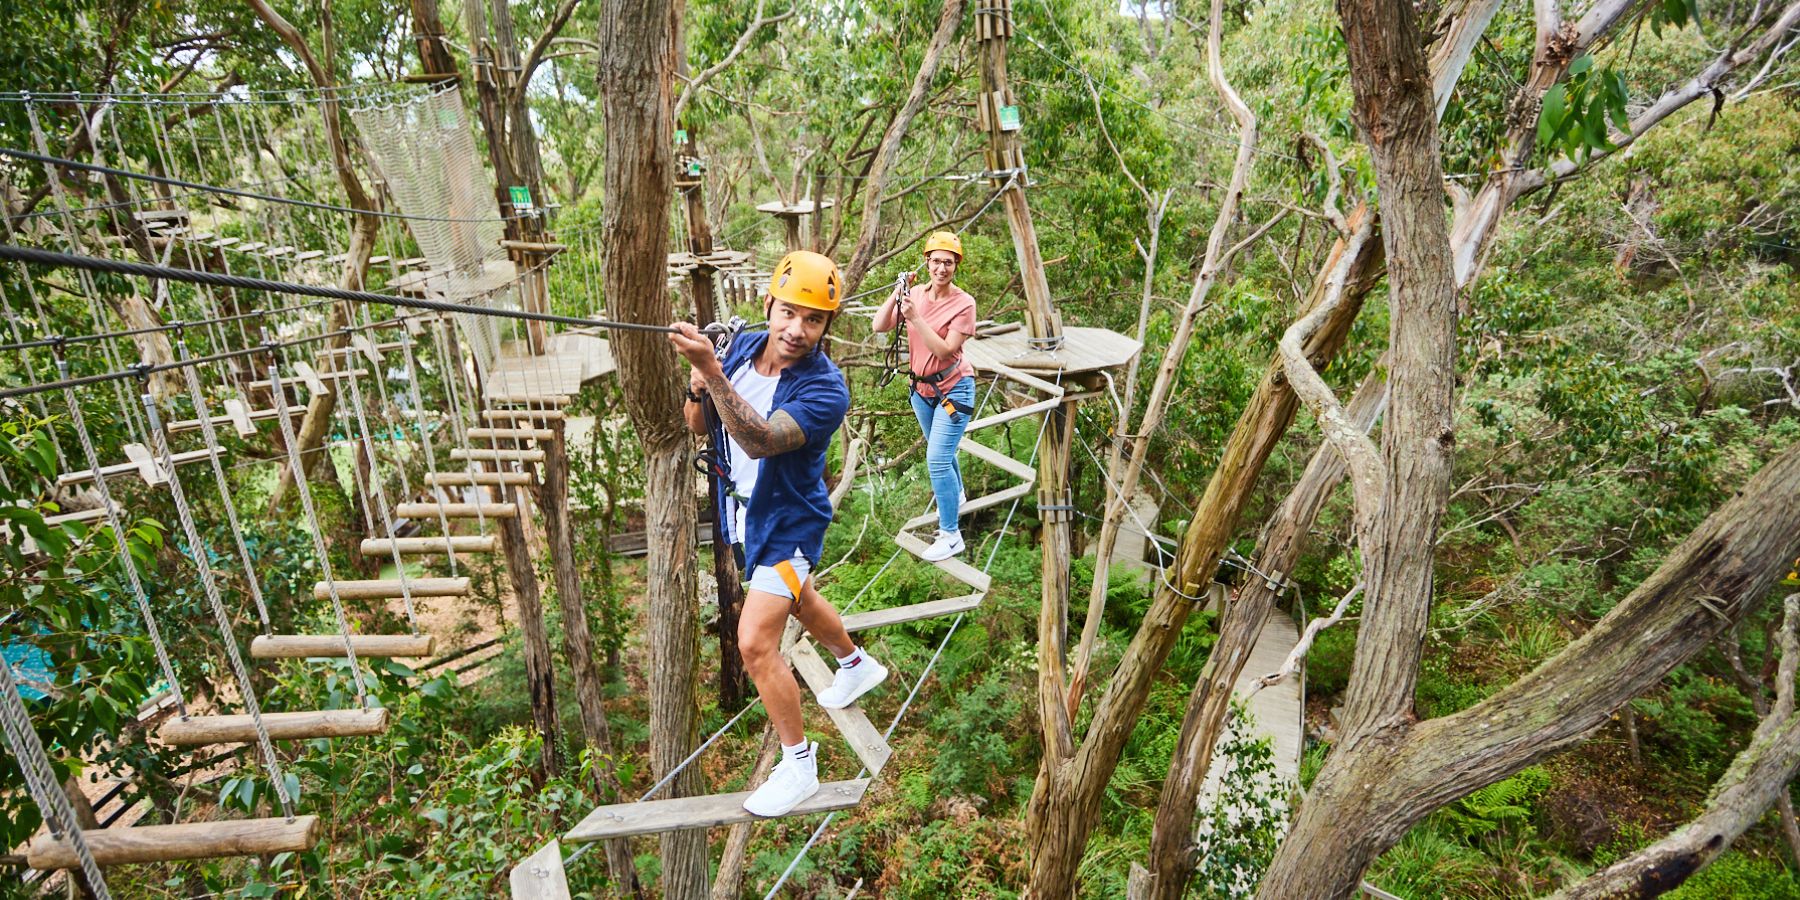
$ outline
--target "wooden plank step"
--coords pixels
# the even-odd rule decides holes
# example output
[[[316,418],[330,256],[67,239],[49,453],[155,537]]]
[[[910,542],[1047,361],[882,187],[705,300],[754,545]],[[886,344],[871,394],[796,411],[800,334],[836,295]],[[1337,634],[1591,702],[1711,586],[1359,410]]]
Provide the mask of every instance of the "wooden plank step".
[[[480,485],[503,485],[522,486],[531,484],[532,480],[530,473],[520,472],[436,472],[425,474],[425,484],[434,487],[448,487]]]
[[[598,807],[561,838],[566,843],[587,843],[616,838],[683,830],[699,829],[764,820],[744,810],[742,805],[752,791],[620,804]],[[819,791],[793,809],[787,816],[804,816],[851,808],[859,805],[870,783],[869,779],[822,783]]]
[[[434,537],[378,538],[365,538],[360,545],[360,552],[367,556],[393,556],[393,544],[398,544],[399,553],[403,555],[424,555],[450,552],[461,553],[480,553],[493,552],[497,546],[497,539],[492,536],[438,536]]]
[[[388,726],[387,709],[378,708],[266,713],[261,716],[264,726],[272,740],[301,740],[321,738],[367,736],[384,733]],[[245,743],[257,740],[254,719],[246,714],[172,718],[157,731],[158,738],[171,746],[191,746],[232,743]]]
[[[515,865],[509,873],[510,900],[571,900],[571,895],[563,862],[560,841],[552,839],[541,848]]]
[[[319,817],[312,814],[292,819],[274,818],[218,821],[181,824],[83,830],[83,838],[96,862],[101,866],[307,851],[316,846],[323,830]],[[81,863],[72,845],[47,833],[32,840],[27,849],[26,864],[35,870],[76,869]]]
[[[846,631],[854,632],[970,611],[979,607],[985,595],[978,593],[956,597],[946,598],[898,607],[844,615],[842,619]]]
[[[337,581],[334,585],[338,596],[343,599],[389,599],[403,596],[399,579]],[[407,579],[406,586],[414,597],[436,597],[467,596],[470,588],[470,579],[466,577],[427,577]],[[330,598],[330,588],[326,582],[316,582],[313,591],[316,600],[325,600]],[[341,637],[334,637],[341,645]]]
[[[984,593],[988,591],[991,583],[988,575],[956,557],[930,563],[960,581]],[[894,542],[917,558],[930,546],[926,542],[907,531],[900,531],[895,535]]]
[[[553,421],[563,419],[566,414],[561,410],[502,409],[498,410],[490,409],[483,412],[483,419],[490,422],[528,420]]]
[[[97,506],[92,508],[70,512],[44,516],[43,520],[46,525],[51,527],[74,522],[92,522],[102,520],[107,517],[107,510],[105,506]],[[116,503],[113,508],[118,511]]]
[[[965,433],[979,430],[1034,415],[1055,408],[1061,404],[1061,398],[1053,398],[994,414],[971,422],[965,429]]]
[[[226,413],[210,417],[211,424],[216,427],[231,424],[241,437],[251,437],[257,433],[253,423],[273,419],[281,415],[278,407],[250,411],[240,400],[228,399],[225,403]],[[187,419],[171,423],[167,429],[172,433],[180,433],[199,429],[202,425],[198,419]],[[303,416],[307,409],[306,405],[289,405],[289,414],[295,417]]]
[[[1038,390],[1055,398],[1062,398],[1065,392],[1064,388],[1019,370],[1002,364],[984,363],[984,368],[994,372],[999,375],[1022,385]]]
[[[554,440],[555,430],[544,428],[506,428],[472,427],[466,432],[470,441],[481,440],[521,440],[544,441]]]
[[[450,451],[451,460],[463,461],[504,462],[542,462],[545,454],[540,450],[507,450],[455,448]]]
[[[573,398],[565,394],[503,393],[491,393],[486,395],[486,401],[491,404],[522,404],[534,407],[547,408],[558,408],[569,405]]]
[[[1034,481],[1037,473],[1034,467],[1024,462],[1014,459],[998,449],[992,448],[964,436],[959,445],[959,449],[986,463],[1027,481]]]
[[[127,443],[122,446],[127,457],[137,468],[139,476],[149,485],[156,486],[166,483],[169,479],[169,473],[162,468],[161,461],[144,445],[136,443]]]
[[[825,709],[827,714],[843,735],[853,752],[871,774],[879,774],[892,752],[879,731],[869,720],[857,703],[843,709]],[[815,696],[831,686],[834,674],[808,640],[802,639],[795,643],[789,657]]]
[[[60,474],[56,480],[59,486],[68,486],[85,483],[94,480],[95,476],[92,469]],[[138,462],[127,462],[101,467],[100,472],[108,478],[129,474],[139,474],[141,470]],[[176,466],[208,459],[212,452],[206,449],[175,453],[173,459]]]
[[[284,388],[292,388],[296,385],[304,385],[311,393],[318,394],[330,393],[329,383],[351,377],[362,377],[368,374],[367,369],[341,370],[320,373],[304,363],[297,362],[294,364],[295,374],[281,378]],[[247,383],[247,389],[271,390],[271,381],[266,379]]]
[[[258,659],[302,658],[332,658],[345,656],[344,637],[340,634],[318,635],[257,635],[251,642],[251,657]],[[431,656],[435,643],[434,635],[350,635],[350,642],[358,658],[410,658]]]
[[[1008,502],[1031,493],[1034,489],[1034,483],[1027,482],[993,493],[965,501],[960,508],[959,514],[964,515]],[[916,517],[906,522],[901,528],[909,531],[938,522],[938,514],[934,511]]]
[[[435,521],[440,513],[447,518],[517,518],[518,508],[514,503],[495,502],[475,503],[449,503],[409,502],[396,504],[393,515],[402,518]]]

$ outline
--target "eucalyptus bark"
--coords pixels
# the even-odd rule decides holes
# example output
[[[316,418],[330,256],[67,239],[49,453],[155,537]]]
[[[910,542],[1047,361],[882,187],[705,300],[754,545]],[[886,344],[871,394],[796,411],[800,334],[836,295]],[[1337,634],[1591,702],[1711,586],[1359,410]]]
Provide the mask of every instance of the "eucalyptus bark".
[[[882,199],[890,186],[892,166],[898,157],[901,145],[913,121],[924,107],[945,52],[952,43],[963,16],[966,0],[945,0],[936,28],[924,52],[907,96],[899,111],[889,123],[877,148],[864,184],[861,222],[857,240],[843,273],[845,295],[854,294],[874,263],[880,231]],[[819,236],[815,226],[813,238],[816,243]],[[815,203],[820,197],[815,189]]]
[[[521,636],[526,688],[535,729],[541,737],[540,764],[546,776],[553,777],[560,774],[562,766],[558,745],[558,724],[554,688],[555,681],[541,599],[541,592],[521,519],[517,516],[494,519],[513,590]],[[518,502],[517,487],[502,487],[502,498],[512,502]]]
[[[1150,896],[1177,899],[1183,896],[1196,862],[1191,851],[1199,790],[1211,765],[1217,740],[1225,728],[1235,685],[1263,628],[1286,586],[1251,576],[1226,608],[1219,626],[1219,636],[1191,693],[1154,820],[1149,859],[1155,874]],[[1253,570],[1279,578],[1292,571],[1307,543],[1311,528],[1345,472],[1344,458],[1327,444],[1313,456],[1306,470],[1262,530],[1252,562]],[[1365,432],[1372,428],[1385,406],[1387,395],[1384,374],[1378,367],[1359,386],[1349,408],[1350,421]],[[1380,253],[1368,254],[1360,290],[1365,293],[1379,265]]]
[[[604,214],[603,222],[604,294],[621,319],[663,325],[674,317],[665,279],[672,182],[672,92],[682,0],[605,0],[600,13],[598,75],[605,121]],[[695,510],[690,439],[679,407],[683,386],[674,351],[661,335],[623,331],[612,339],[626,405],[645,454],[646,605],[648,623],[651,773],[659,779],[673,770],[699,740],[694,678],[698,660],[694,530]],[[705,832],[683,831],[660,835],[665,897],[704,898],[708,888]],[[691,796],[703,789],[698,769],[688,766],[670,785],[670,796]]]
[[[1226,543],[1234,533],[1266,461],[1291,424],[1298,405],[1278,358],[1270,362],[1237,422],[1178,549],[1174,566],[1167,573],[1105,692],[1096,703],[1091,725],[1080,744],[1061,751],[1046,737],[1046,752],[1028,808],[1027,829],[1033,859],[1030,891],[1035,898],[1071,897],[1088,836],[1099,820],[1101,799],[1153,684],[1194,607],[1193,596],[1212,578]],[[1360,306],[1360,295],[1347,295],[1307,341],[1307,354],[1315,368],[1322,368],[1340,351]],[[1352,227],[1373,213],[1364,206],[1350,215]],[[1332,253],[1341,255],[1347,249],[1340,243]]]
[[[585,740],[596,756],[593,767],[598,796],[617,799],[621,792],[604,701],[604,679],[596,664],[596,653],[569,520],[568,499],[568,460],[563,419],[549,422],[555,437],[538,445],[546,455],[541,469],[542,480],[536,491],[538,507],[542,514],[563,625],[563,649],[572,674]],[[642,896],[629,841],[623,838],[603,842],[609,874],[621,895]]]
[[[1366,867],[1432,811],[1579,742],[1609,723],[1613,711],[1649,689],[1758,607],[1787,562],[1800,553],[1800,445],[1778,454],[1670,553],[1661,566],[1586,633],[1530,673],[1484,701],[1458,713],[1413,724],[1406,735],[1347,736],[1319,776],[1270,869],[1259,897],[1349,897]]]

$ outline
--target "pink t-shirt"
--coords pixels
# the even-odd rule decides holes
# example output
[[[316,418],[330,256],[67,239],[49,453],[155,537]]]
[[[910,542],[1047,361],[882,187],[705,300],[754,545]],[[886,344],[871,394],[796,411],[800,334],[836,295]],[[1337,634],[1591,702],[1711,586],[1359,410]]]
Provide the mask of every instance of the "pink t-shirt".
[[[940,337],[947,337],[952,331],[971,336],[977,331],[975,301],[971,295],[952,284],[948,297],[934,299],[928,284],[912,287],[907,300],[919,306],[925,324]],[[974,374],[974,368],[960,352],[955,356],[953,367],[950,359],[936,357],[930,350],[912,322],[908,322],[908,340],[911,371],[918,376],[932,375],[949,367],[952,373],[936,383],[947,391],[963,378]],[[919,389],[924,395],[936,397],[938,393],[929,385],[920,384]]]

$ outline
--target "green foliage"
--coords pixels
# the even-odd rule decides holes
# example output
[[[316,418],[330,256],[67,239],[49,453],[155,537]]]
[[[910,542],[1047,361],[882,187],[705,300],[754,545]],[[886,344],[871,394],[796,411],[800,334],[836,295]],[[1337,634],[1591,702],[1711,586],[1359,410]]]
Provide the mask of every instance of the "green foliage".
[[[1781,860],[1747,854],[1734,849],[1728,851],[1665,896],[1671,900],[1779,900],[1800,896],[1800,878]]]
[[[1217,752],[1223,766],[1219,788],[1208,808],[1203,809],[1196,823],[1196,868],[1193,882],[1202,898],[1242,898],[1251,896],[1287,828],[1290,813],[1287,799],[1291,786],[1282,783],[1276,775],[1269,738],[1253,738],[1254,722],[1247,709],[1234,700],[1231,722]]]
[[[1503,829],[1529,829],[1536,803],[1551,786],[1550,774],[1541,767],[1533,766],[1525,769],[1506,779],[1484,787],[1458,800],[1443,810],[1444,820],[1450,831],[1466,841],[1487,836]]]

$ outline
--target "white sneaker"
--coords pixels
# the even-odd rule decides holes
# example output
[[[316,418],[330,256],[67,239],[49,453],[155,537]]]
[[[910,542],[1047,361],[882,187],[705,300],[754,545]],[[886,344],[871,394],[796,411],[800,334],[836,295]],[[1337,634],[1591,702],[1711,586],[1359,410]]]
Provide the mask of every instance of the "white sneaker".
[[[853,667],[839,667],[831,685],[816,696],[820,706],[827,709],[842,709],[848,707],[864,694],[880,684],[887,678],[889,671],[864,649],[862,661]]]
[[[936,541],[921,553],[921,558],[926,561],[934,562],[943,560],[962,552],[966,547],[959,531],[947,532],[940,530]]]
[[[744,801],[743,808],[755,816],[772,817],[785,815],[818,791],[820,786],[817,774],[817,744],[812,742],[808,757],[797,760],[784,760],[773,769],[767,780]]]

